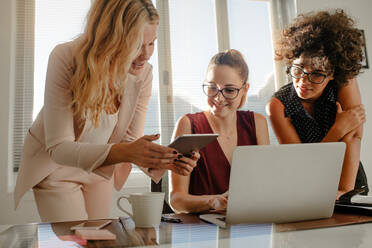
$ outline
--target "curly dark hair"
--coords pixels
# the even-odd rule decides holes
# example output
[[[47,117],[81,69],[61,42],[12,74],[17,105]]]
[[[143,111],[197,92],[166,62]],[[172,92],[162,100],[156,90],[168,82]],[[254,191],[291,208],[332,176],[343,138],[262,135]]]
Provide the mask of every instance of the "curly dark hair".
[[[363,58],[362,48],[363,44],[362,35],[361,31],[354,27],[354,21],[341,9],[328,11],[312,12],[305,14],[301,14],[283,31],[281,36],[277,43],[275,54],[277,62],[282,60],[289,65],[296,59],[302,56],[309,58],[318,58],[316,60],[321,63],[319,66],[327,72],[332,73],[333,71],[334,82],[340,87],[346,84],[348,80],[358,75],[362,66],[361,62]]]

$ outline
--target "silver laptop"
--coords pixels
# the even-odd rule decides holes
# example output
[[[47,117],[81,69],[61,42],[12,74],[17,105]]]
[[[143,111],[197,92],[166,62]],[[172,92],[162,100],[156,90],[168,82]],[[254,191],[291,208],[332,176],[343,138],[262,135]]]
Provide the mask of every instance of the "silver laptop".
[[[234,150],[230,178],[228,204],[225,216],[218,214],[208,214],[200,215],[200,218],[223,227],[229,224],[250,223],[280,223],[325,218],[332,216],[340,178],[346,145],[342,141],[333,143],[322,143],[252,146],[239,146]]]

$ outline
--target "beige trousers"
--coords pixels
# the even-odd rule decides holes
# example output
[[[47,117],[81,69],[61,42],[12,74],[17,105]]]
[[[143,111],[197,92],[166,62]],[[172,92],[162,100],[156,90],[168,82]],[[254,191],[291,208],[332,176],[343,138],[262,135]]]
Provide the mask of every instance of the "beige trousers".
[[[61,166],[38,184],[33,189],[36,203],[39,214],[43,222],[53,222],[77,220],[107,218],[109,217],[112,199],[113,189],[113,179],[107,180],[100,176],[94,173],[88,173],[81,169],[65,166]]]

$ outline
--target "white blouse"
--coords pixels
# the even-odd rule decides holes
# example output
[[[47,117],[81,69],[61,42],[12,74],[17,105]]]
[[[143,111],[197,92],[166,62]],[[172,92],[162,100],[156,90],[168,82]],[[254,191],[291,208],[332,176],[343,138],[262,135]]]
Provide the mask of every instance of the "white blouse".
[[[92,122],[89,120],[85,120],[85,124],[79,139],[79,142],[89,143],[100,144],[107,144],[118,121],[118,111],[114,114],[107,114],[104,110],[99,119],[98,127],[96,128],[94,127]]]

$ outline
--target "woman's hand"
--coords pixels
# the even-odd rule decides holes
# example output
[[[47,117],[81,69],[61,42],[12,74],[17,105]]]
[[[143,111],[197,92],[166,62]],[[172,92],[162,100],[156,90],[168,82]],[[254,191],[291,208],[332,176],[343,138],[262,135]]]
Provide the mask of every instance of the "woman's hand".
[[[341,133],[341,137],[345,136],[347,134],[351,131],[357,128],[365,122],[366,118],[365,111],[363,105],[361,104],[345,111],[343,111],[341,105],[337,102],[336,101],[337,108],[337,112],[336,117],[335,124],[334,124],[337,130]]]
[[[198,151],[194,151],[189,155],[183,155],[179,154],[177,158],[174,162],[174,165],[170,166],[172,167],[171,170],[180,175],[187,176],[191,173],[194,167],[196,167],[198,161],[200,157],[200,153]]]
[[[131,162],[141,167],[147,168],[160,169],[173,169],[175,160],[178,158],[178,152],[173,148],[156,144],[152,142],[156,140],[161,136],[158,134],[156,135],[146,135],[130,143],[125,143],[120,144],[119,153],[121,149],[122,154],[127,162]]]
[[[220,195],[217,195],[210,199],[208,203],[210,207],[210,209],[216,210],[218,211],[222,211],[226,210],[227,206],[228,195],[228,191],[226,191],[226,192]]]
[[[344,194],[348,192],[349,191],[339,190],[338,189],[336,200],[340,200],[338,199]]]

